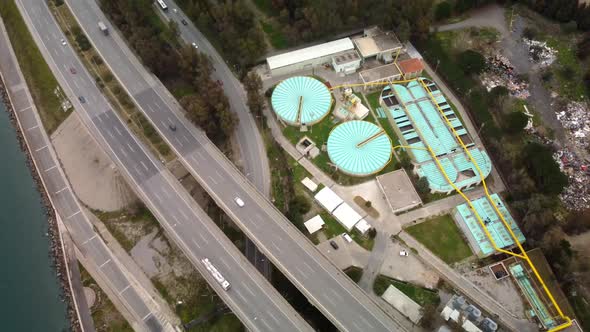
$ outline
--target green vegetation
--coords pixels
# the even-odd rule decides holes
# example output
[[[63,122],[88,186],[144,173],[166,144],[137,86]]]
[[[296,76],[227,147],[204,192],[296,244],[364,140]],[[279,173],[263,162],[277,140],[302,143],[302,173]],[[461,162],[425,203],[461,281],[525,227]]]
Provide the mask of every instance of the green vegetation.
[[[348,233],[354,241],[366,250],[371,251],[374,245],[374,239],[367,235],[363,235],[359,233],[355,228],[349,232],[332,216],[326,211],[322,211],[319,215],[321,216],[325,223],[323,230],[327,238],[331,238],[339,236],[343,233]]]
[[[353,266],[347,267],[349,268],[344,269],[344,273],[356,283],[358,283],[359,282],[361,278],[363,273],[363,269]]]
[[[405,229],[406,233],[407,232],[415,238],[436,255],[449,264],[460,261],[472,255],[471,250],[463,238],[461,232],[454,222],[450,215],[443,215],[431,219]]]
[[[590,303],[580,294],[576,293],[576,294],[569,297],[570,302],[572,305],[575,312],[576,316],[581,322],[582,326],[586,327],[590,326]]]
[[[556,195],[560,193],[567,184],[568,180],[567,176],[561,172],[558,166],[553,160],[552,151],[548,146],[533,142],[528,144],[527,144],[523,152],[525,162],[530,174],[535,181],[538,187],[543,193]]]
[[[277,29],[274,23],[270,21],[264,21],[260,21],[263,31],[269,36],[271,45],[277,49],[282,49],[287,47],[288,43],[284,35],[281,30]]]
[[[407,296],[421,306],[431,304],[437,306],[440,302],[440,298],[437,291],[417,286],[413,284],[391,278],[381,275],[379,275],[375,280],[373,287],[374,292],[380,297],[387,289],[391,284]]]
[[[472,50],[468,50],[461,52],[458,56],[458,62],[463,65],[463,70],[467,75],[476,74],[480,74],[484,70],[486,63],[485,59],[482,54],[476,51]]]
[[[71,112],[71,108],[66,111],[62,110],[62,103],[67,102],[53,74],[43,58],[27,28],[14,1],[2,1],[0,4],[0,14],[2,18],[15,53],[19,62],[19,64],[38,110],[42,121],[46,131],[50,134],[56,130],[59,125],[64,121]]]
[[[568,37],[557,38],[553,36],[546,37],[546,41],[548,46],[557,50],[557,55],[556,64],[551,66],[554,74],[553,77],[557,79],[557,84],[553,85],[552,88],[556,89],[559,94],[571,100],[583,100],[586,95],[583,82],[583,77],[584,73],[580,61],[576,56],[575,49],[576,51],[575,43]]]

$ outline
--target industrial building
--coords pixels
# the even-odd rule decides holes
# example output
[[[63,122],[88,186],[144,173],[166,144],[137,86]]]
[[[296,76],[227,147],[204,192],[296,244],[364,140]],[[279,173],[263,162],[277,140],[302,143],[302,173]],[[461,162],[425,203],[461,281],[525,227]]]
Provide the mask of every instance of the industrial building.
[[[375,59],[387,63],[393,62],[396,56],[402,50],[403,45],[394,33],[390,31],[386,32],[377,27],[366,28],[362,37],[354,39],[353,41],[356,47],[364,61]]]
[[[326,85],[314,78],[302,76],[296,76],[285,80],[278,84],[273,91],[271,99],[272,108],[280,120],[290,125],[311,125],[318,122],[322,119],[329,113],[332,101],[331,94]]]
[[[400,139],[401,145],[408,146],[407,151],[415,166],[414,171],[418,176],[427,178],[431,192],[451,193],[457,188],[463,190],[479,184],[481,180],[490,174],[492,166],[491,161],[485,152],[476,147],[460,120],[442,93],[432,81],[425,79],[412,81],[405,85],[395,84],[386,87],[381,94],[380,103],[383,110],[389,113],[395,124],[393,128]],[[456,136],[455,132],[469,151],[469,156],[464,150]],[[476,161],[478,168],[472,162],[470,156]],[[431,151],[435,155],[438,162],[434,160]],[[439,162],[444,170],[444,175],[439,166]]]
[[[419,77],[422,73],[424,69],[424,65],[420,59],[414,58],[403,60],[398,62],[397,65],[402,75],[405,80]]]
[[[267,58],[267,63],[271,76],[277,76],[284,75],[298,71],[309,70],[313,67],[327,63],[332,63],[333,57],[339,59],[337,62],[339,62],[338,68],[344,70],[350,71],[353,66],[350,62],[355,62],[354,57],[350,51],[354,51],[354,46],[350,38],[341,39],[277,55]],[[338,56],[346,56],[345,58],[338,58]],[[358,62],[360,66],[360,58]]]
[[[452,215],[459,228],[463,231],[473,252],[480,257],[485,257],[497,253],[480,223],[467,203],[463,203],[455,208]],[[486,196],[471,201],[479,217],[482,219],[485,226],[497,247],[503,249],[508,249],[516,246],[514,240]],[[519,228],[508,210],[501,199],[497,194],[491,194],[491,199],[496,208],[499,210],[520,243],[525,242],[525,237]]]
[[[462,328],[462,330],[470,332],[494,332],[498,330],[498,324],[491,319],[483,316],[481,310],[473,305],[468,303],[463,296],[454,295],[447,303],[441,312],[441,316],[445,321],[453,323]]]
[[[347,231],[351,231],[354,227],[360,234],[366,234],[371,227],[371,226],[366,220],[338,195],[328,187],[323,187],[314,197],[318,204],[328,211]]]
[[[390,162],[392,154],[392,148],[391,141],[389,137],[382,128],[370,122],[364,121],[349,121],[341,124],[334,128],[330,134],[327,141],[327,153],[332,163],[342,172],[352,176],[366,176],[379,172]]]
[[[355,50],[351,50],[332,56],[332,66],[335,72],[349,74],[355,73],[357,69],[361,67],[361,58]]]

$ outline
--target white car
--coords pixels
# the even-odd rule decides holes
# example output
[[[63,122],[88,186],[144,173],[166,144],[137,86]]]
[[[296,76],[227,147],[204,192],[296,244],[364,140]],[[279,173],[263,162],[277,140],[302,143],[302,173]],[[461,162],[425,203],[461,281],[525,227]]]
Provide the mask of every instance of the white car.
[[[354,242],[353,241],[349,234],[345,233],[343,233],[342,236],[346,242],[350,243]]]
[[[61,44],[64,46],[67,44],[65,40],[66,39],[61,39]]]
[[[234,200],[236,204],[240,207],[243,207],[245,205],[243,200],[241,198],[237,197],[235,197]]]
[[[192,46],[196,49],[198,49],[198,45],[194,42],[193,41]]]
[[[400,256],[405,256],[405,257],[409,256],[409,253],[405,250],[401,250],[399,253]]]

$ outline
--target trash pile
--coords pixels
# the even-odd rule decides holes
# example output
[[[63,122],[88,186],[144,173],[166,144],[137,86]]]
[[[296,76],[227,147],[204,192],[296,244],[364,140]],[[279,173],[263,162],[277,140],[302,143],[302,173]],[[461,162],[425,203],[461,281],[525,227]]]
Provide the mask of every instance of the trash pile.
[[[553,157],[559,165],[561,170],[568,176],[569,184],[560,195],[560,198],[566,207],[570,210],[582,210],[590,208],[590,160],[586,159],[582,160],[576,153],[567,149],[563,149],[556,152]]]
[[[560,111],[556,111],[556,116],[564,128],[569,131],[569,141],[575,146],[584,150],[590,147],[590,114],[585,103],[579,102],[570,102]]]
[[[488,91],[497,86],[505,86],[509,91],[511,95],[522,100],[528,98],[530,94],[528,90],[528,83],[518,77],[514,70],[514,68],[508,59],[500,54],[496,54],[495,56],[489,56],[487,59],[486,68],[484,72],[480,77],[482,83]]]
[[[542,66],[548,66],[552,64],[556,59],[557,50],[554,49],[548,46],[546,42],[544,42],[523,38],[523,40],[528,49],[529,58],[531,62],[539,64]]]

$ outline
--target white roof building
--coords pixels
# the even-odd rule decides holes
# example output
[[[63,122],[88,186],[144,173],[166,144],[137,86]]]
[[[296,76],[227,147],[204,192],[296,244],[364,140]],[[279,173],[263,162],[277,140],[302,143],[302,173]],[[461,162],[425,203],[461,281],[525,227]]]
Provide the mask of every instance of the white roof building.
[[[364,219],[362,219],[355,225],[355,229],[357,229],[360,233],[364,235],[365,234],[371,229],[371,225]]]
[[[469,320],[465,320],[462,326],[463,330],[467,332],[482,332],[482,330],[477,327],[474,323]]]
[[[309,233],[312,234],[316,232],[322,228],[325,223],[323,219],[322,219],[320,215],[316,215],[316,216],[305,222],[304,224]]]
[[[332,214],[340,223],[343,226],[349,231],[361,220],[362,216],[355,211],[348,203],[343,203],[337,207],[332,213]]]
[[[312,192],[314,192],[317,190],[318,186],[317,184],[307,177],[305,177],[301,182],[304,186]]]
[[[392,285],[389,286],[381,297],[389,303],[396,309],[411,320],[414,324],[418,324],[418,323],[422,317],[421,306],[414,301],[398,289]]]
[[[299,70],[303,70],[307,67],[316,66],[326,62],[328,63],[332,61],[332,56],[347,51],[354,50],[354,45],[350,38],[345,38],[293,51],[277,55],[267,58],[267,65],[272,75],[280,75]]]
[[[319,191],[314,197],[317,202],[325,209],[331,214],[339,205],[343,203],[343,199],[339,197],[336,193],[329,188],[325,187]]]

